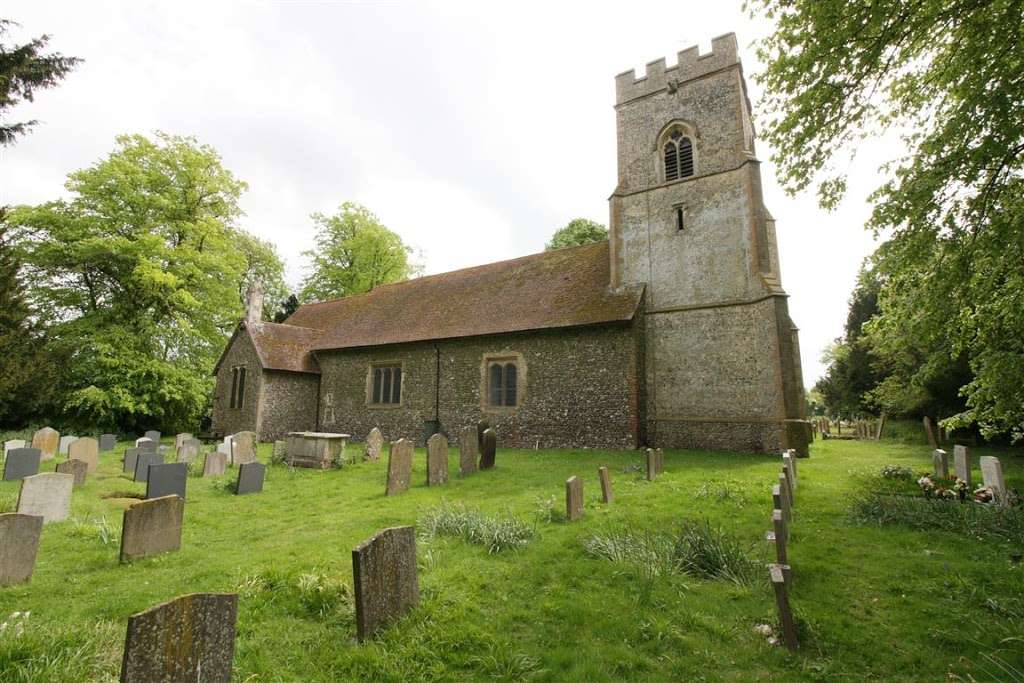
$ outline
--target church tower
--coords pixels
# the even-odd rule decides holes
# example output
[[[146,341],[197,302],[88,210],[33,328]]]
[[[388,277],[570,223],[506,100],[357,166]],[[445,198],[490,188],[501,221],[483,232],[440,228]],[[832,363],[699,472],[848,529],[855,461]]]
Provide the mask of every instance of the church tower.
[[[618,184],[610,199],[611,286],[645,284],[645,383],[641,389],[646,442],[653,446],[762,451],[768,452],[791,448],[806,455],[808,438],[797,331],[788,314],[787,295],[781,285],[774,221],[764,205],[750,106],[734,33],[713,39],[711,53],[700,55],[696,46],[678,53],[677,65],[667,67],[664,59],[647,64],[645,77],[636,78],[632,70],[616,77]]]

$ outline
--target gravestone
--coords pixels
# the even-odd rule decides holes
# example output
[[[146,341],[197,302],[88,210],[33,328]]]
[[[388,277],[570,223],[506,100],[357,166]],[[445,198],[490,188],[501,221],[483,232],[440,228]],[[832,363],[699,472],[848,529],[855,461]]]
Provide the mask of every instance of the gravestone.
[[[783,459],[784,463],[788,459],[791,464],[794,481],[797,481],[799,477],[798,468],[798,456],[795,449],[787,449],[783,454]]]
[[[88,466],[85,461],[77,459],[70,459],[57,464],[55,468],[56,472],[67,474],[71,474],[74,478],[73,487],[79,487],[85,484],[88,472]]]
[[[157,442],[144,438],[140,440],[139,439],[137,447],[140,452],[145,452],[152,453],[161,452],[164,448]]]
[[[3,481],[14,481],[40,473],[41,451],[37,448],[17,448],[8,452],[4,464]]]
[[[412,443],[404,438],[390,444],[388,460],[388,466],[386,490],[386,495],[394,495],[408,490],[410,485],[413,448]]]
[[[18,513],[43,517],[45,523],[65,520],[69,514],[74,477],[69,474],[53,472],[33,475],[23,478],[19,495],[17,506]]]
[[[497,442],[496,437],[496,433],[493,428],[487,428],[483,433],[480,449],[481,455],[480,454],[479,470],[492,469],[495,465]]]
[[[177,448],[176,459],[178,463],[192,464],[198,456],[201,446],[201,442],[197,439],[193,438],[185,438]]]
[[[415,529],[411,526],[384,529],[352,550],[357,633],[360,642],[372,637],[385,623],[404,614],[418,605],[419,599],[416,552]]]
[[[79,437],[72,435],[65,435],[60,438],[59,445],[58,454],[63,455],[67,455],[70,445],[76,441]]]
[[[791,518],[791,514],[788,497],[786,495],[785,484],[777,484],[772,486],[772,496],[774,509],[779,509],[782,513],[784,521],[788,524]]]
[[[788,478],[784,472],[783,472],[778,475],[779,486],[782,490],[782,494],[788,502],[788,505],[791,515],[794,501]]]
[[[969,488],[971,484],[971,467],[970,452],[968,447],[960,445],[954,445],[954,467],[956,477],[966,482]]]
[[[125,450],[123,461],[123,472],[132,474],[134,477],[135,468],[138,456],[143,451],[138,448],[129,448]]]
[[[161,432],[154,430],[149,430],[144,433],[144,438],[149,439],[154,442],[159,442],[161,438]]]
[[[787,462],[783,463],[782,471],[787,480],[788,487],[788,491],[791,497],[793,497],[797,484],[795,477],[792,470],[791,464]]]
[[[613,495],[612,484],[609,471],[607,467],[600,467],[598,470],[602,491],[602,498],[604,503],[611,503],[613,500]]]
[[[143,436],[136,439],[135,442],[135,447],[139,447],[145,444],[149,444],[153,450],[156,450],[157,445],[156,441],[147,437]]]
[[[928,416],[924,416],[922,420],[928,441],[931,448],[935,449],[939,446],[931,420]]]
[[[485,419],[481,419],[476,425],[477,435],[477,442],[478,450],[482,450],[483,446],[483,435],[486,430],[491,428],[489,421]]]
[[[29,581],[34,570],[43,522],[43,517],[14,513],[0,514],[0,587],[12,585]]]
[[[194,434],[190,433],[178,433],[175,437],[174,445],[176,450],[180,449],[183,443],[187,440],[194,439]]]
[[[223,442],[218,444],[216,452],[224,456],[226,462],[231,460],[231,442]]]
[[[18,448],[23,448],[27,447],[25,440],[19,439],[15,439],[13,440],[9,440],[4,442],[4,457],[6,457],[9,451]]]
[[[436,433],[427,440],[427,486],[445,484],[448,480],[448,450],[449,446],[447,438],[440,433]]]
[[[783,634],[783,641],[788,649],[792,652],[796,651],[798,646],[795,620],[789,605],[785,572],[788,568],[778,564],[769,564],[771,582],[773,586]]]
[[[117,439],[116,435],[112,434],[101,434],[99,441],[99,448],[100,452],[108,452],[112,450],[116,447]]]
[[[236,495],[240,495],[261,492],[263,488],[266,470],[266,466],[258,462],[242,463],[239,468],[235,491]]]
[[[980,459],[980,466],[982,474],[983,485],[991,489],[997,503],[1001,505],[1008,505],[1007,491],[1002,470],[1001,462],[997,457],[991,456],[982,456]]]
[[[163,455],[158,453],[154,453],[140,452],[136,460],[134,475],[134,481],[139,482],[147,482],[149,469],[151,465],[163,464],[164,460]]]
[[[384,441],[380,428],[374,427],[367,436],[364,449],[364,459],[368,461],[375,461],[379,460]]]
[[[583,486],[582,481],[579,477],[574,475],[567,480],[565,485],[566,493],[566,516],[569,521],[574,521],[578,519],[582,516],[583,508]]]
[[[181,534],[185,501],[175,494],[162,497],[144,500],[132,504],[124,513],[121,541],[120,561],[125,562],[150,556],[179,550],[181,545]]]
[[[186,491],[188,468],[186,463],[171,463],[169,464],[156,464],[150,465],[147,478],[146,499],[153,499],[171,495],[176,495],[182,498],[186,498]]]
[[[59,446],[60,436],[59,432],[49,427],[44,427],[34,433],[31,446],[40,450],[43,461],[51,460],[55,458]]]
[[[97,470],[99,459],[99,445],[97,440],[89,437],[84,437],[76,440],[70,445],[68,455],[69,459],[78,460],[85,462],[87,466],[87,471],[91,474]]]
[[[243,431],[233,435],[233,464],[243,464],[257,461],[256,450],[257,436],[254,432],[248,431]]]
[[[646,451],[646,480],[653,481],[663,470],[663,450],[660,448],[656,449],[648,448]]]
[[[224,453],[218,451],[207,454],[204,462],[203,477],[216,476],[222,475],[226,472],[227,457]]]
[[[476,472],[478,468],[479,446],[479,441],[474,427],[468,426],[461,431],[459,438],[460,462],[460,474],[464,476]]]
[[[182,596],[129,617],[120,680],[125,683],[231,683],[237,616],[237,594],[196,593]]]
[[[933,470],[936,477],[945,479],[949,477],[948,456],[946,451],[941,449],[935,449],[933,452]]]

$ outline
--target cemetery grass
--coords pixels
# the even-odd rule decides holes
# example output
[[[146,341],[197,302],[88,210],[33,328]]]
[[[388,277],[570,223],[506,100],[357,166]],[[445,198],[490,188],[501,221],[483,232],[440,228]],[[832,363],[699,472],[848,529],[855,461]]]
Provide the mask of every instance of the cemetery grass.
[[[789,556],[796,578],[790,595],[803,639],[798,655],[772,645],[754,627],[778,622],[767,571],[753,582],[710,580],[634,563],[617,563],[588,554],[584,545],[597,534],[656,534],[677,529],[685,519],[720,529],[762,566],[771,557],[762,535],[770,527],[771,493],[782,463],[777,456],[668,451],[664,475],[645,482],[638,451],[499,451],[496,469],[460,478],[453,448],[448,485],[427,488],[425,450],[416,449],[411,491],[385,498],[386,458],[325,472],[270,466],[263,493],[234,497],[228,489],[238,470],[214,479],[189,478],[182,551],[123,565],[117,563],[122,509],[145,488],[119,471],[125,444],[101,456],[100,470],[73,494],[72,519],[45,527],[32,583],[0,590],[0,682],[117,680],[127,616],[188,592],[239,591],[235,681],[431,680],[586,681],[638,680],[937,680],[952,677],[1007,681],[1024,668],[1024,638],[1024,569],[1009,558],[1022,550],[1022,539],[978,539],[951,532],[857,523],[848,510],[865,473],[876,473],[888,463],[925,471],[931,465],[928,447],[883,442],[817,441],[810,460],[801,460]],[[421,606],[364,645],[356,644],[351,591],[351,549],[380,529],[423,521],[440,508],[455,521],[494,517],[494,527],[514,540],[495,550],[466,533],[417,540]],[[564,522],[564,482],[573,473],[583,477],[585,509],[582,521]],[[1019,454],[974,449],[974,462],[983,454],[1001,455],[1009,484],[1024,490],[1024,464]],[[602,505],[596,468],[611,469],[616,500]],[[12,507],[18,484],[0,481],[0,506]],[[260,446],[260,459],[269,462],[270,445]]]

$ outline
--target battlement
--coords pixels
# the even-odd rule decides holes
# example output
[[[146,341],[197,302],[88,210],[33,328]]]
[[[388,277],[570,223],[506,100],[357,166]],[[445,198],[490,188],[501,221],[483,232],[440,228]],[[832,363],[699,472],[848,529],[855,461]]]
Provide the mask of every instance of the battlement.
[[[712,38],[712,51],[706,54],[699,54],[699,46],[692,46],[677,53],[677,65],[667,67],[664,58],[647,63],[645,77],[636,78],[635,70],[626,71],[616,76],[616,105],[662,90],[671,84],[688,80],[739,63],[738,48],[735,32]]]

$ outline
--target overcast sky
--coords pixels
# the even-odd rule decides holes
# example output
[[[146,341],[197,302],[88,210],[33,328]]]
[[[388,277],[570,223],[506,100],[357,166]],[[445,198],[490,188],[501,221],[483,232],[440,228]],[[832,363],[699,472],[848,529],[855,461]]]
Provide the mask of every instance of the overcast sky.
[[[554,230],[580,215],[608,224],[607,198],[615,186],[614,75],[663,56],[673,64],[677,51],[695,43],[707,51],[712,37],[735,30],[755,106],[760,91],[749,77],[760,69],[751,43],[772,28],[765,20],[745,17],[738,2],[495,3],[359,2],[49,2],[42,0],[7,0],[0,15],[23,24],[9,41],[49,32],[52,49],[86,60],[59,86],[13,112],[9,119],[37,118],[42,122],[29,137],[0,152],[0,204],[38,203],[62,196],[66,173],[93,163],[113,149],[116,134],[159,131],[192,135],[221,152],[225,166],[250,185],[242,201],[244,228],[277,244],[293,285],[304,275],[301,252],[312,245],[311,212],[330,212],[346,199],[363,203],[417,250],[428,274],[538,252]],[[809,388],[821,374],[821,349],[842,332],[847,302],[861,259],[872,251],[874,240],[862,227],[869,211],[864,199],[878,182],[877,168],[887,150],[878,142],[850,162],[851,188],[847,202],[832,214],[819,210],[812,193],[790,198],[779,189],[766,142],[758,141],[767,206],[776,219],[783,279],[794,321],[800,327],[805,382]]]

